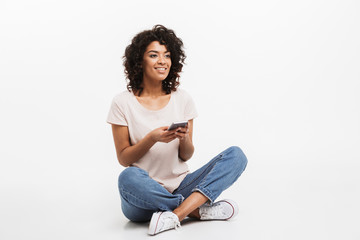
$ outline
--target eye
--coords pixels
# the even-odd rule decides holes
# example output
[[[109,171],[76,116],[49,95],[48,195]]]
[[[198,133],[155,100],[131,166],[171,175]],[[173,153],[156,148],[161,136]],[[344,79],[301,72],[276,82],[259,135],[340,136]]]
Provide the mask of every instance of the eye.
[[[155,54],[150,54],[149,56],[150,58],[154,58],[158,56]]]
[[[170,54],[166,54],[165,57],[167,58],[171,58]]]

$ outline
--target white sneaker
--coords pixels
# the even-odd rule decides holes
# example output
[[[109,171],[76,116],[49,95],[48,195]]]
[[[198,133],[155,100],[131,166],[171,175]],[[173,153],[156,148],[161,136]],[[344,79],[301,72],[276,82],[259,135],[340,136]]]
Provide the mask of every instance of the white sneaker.
[[[177,229],[181,227],[177,215],[169,211],[164,211],[166,212],[157,212],[153,213],[150,223],[148,233],[150,235],[154,235],[161,232],[171,229]]]
[[[228,220],[235,217],[238,213],[239,210],[237,205],[234,201],[227,199],[228,200],[223,200],[216,202],[212,205],[205,204],[199,207],[200,220]]]

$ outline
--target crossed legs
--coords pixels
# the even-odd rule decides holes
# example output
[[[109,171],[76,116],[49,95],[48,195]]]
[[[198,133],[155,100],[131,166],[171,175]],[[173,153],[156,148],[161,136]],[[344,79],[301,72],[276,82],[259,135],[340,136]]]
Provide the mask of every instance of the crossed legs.
[[[149,177],[148,173],[141,169],[134,167],[127,168],[119,175],[119,189],[122,201],[122,208],[124,213],[127,218],[133,221],[149,221],[153,212],[162,211],[171,211],[178,216],[180,221],[188,216],[191,217],[200,218],[199,213],[199,207],[208,201],[211,203],[226,189],[235,182],[244,170],[248,161],[239,147],[230,147],[218,155],[201,168],[194,172],[187,175],[178,188],[172,193],[170,193],[158,183]]]
[[[187,217],[187,216],[200,219],[199,211],[199,207],[208,201],[208,200],[209,199],[199,192],[193,192],[192,194],[181,203],[179,207],[176,208],[173,212],[173,213],[177,215],[179,219],[179,221],[181,221]]]

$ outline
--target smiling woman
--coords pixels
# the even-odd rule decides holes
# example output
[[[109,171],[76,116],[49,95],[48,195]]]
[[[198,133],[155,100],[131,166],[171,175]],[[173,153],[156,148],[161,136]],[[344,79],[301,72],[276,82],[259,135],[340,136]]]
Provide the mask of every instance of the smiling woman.
[[[139,97],[144,88],[142,85],[144,73],[147,73],[144,68],[144,64],[143,60],[147,61],[147,58],[164,61],[168,64],[170,60],[170,65],[164,74],[164,78],[162,83],[162,87],[166,94],[169,94],[177,88],[179,84],[179,74],[182,70],[183,65],[186,57],[183,49],[183,43],[181,39],[176,36],[173,30],[168,29],[161,25],[157,25],[151,30],[146,30],[136,35],[132,40],[131,44],[125,49],[124,61],[125,73],[129,81],[127,85],[128,91],[133,90]],[[160,62],[156,67],[164,67],[163,62]],[[156,64],[157,62],[148,61]]]
[[[117,95],[113,100],[109,113],[107,122],[111,124],[118,161],[126,168],[119,176],[118,183],[123,213],[130,221],[150,221],[149,234],[154,235],[163,231],[179,227],[181,221],[188,216],[202,220],[226,220],[235,217],[238,212],[238,208],[235,202],[231,200],[214,201],[222,192],[233,184],[243,172],[247,163],[247,159],[241,149],[237,147],[231,147],[219,154],[197,171],[190,173],[186,162],[192,157],[194,150],[192,139],[193,127],[193,121],[197,114],[194,102],[188,93],[182,89],[178,89],[180,73],[186,56],[182,50],[183,44],[173,31],[157,24],[152,30],[141,32],[133,38],[132,42],[126,49],[124,59],[125,72],[129,81],[127,86],[128,90]],[[188,123],[172,130],[168,129],[170,124],[179,121]]]
[[[171,60],[170,53],[167,49],[166,46],[162,45],[157,41],[152,41],[148,46],[145,52],[142,66],[144,74],[143,75],[143,85],[151,84],[151,81],[163,81],[168,75],[170,70],[171,64]]]

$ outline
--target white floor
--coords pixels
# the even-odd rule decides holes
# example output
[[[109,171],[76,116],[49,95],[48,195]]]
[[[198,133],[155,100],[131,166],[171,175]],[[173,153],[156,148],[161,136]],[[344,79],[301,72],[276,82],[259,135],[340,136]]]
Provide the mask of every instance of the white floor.
[[[1,0],[0,6],[0,240],[84,240],[182,239],[293,240],[360,240],[360,57],[360,1],[353,0],[257,1],[90,1]],[[137,32],[151,28],[157,22],[171,28],[184,40],[187,57],[180,87],[189,92],[194,99],[199,115],[194,124],[195,156],[188,162],[192,170],[204,164],[226,147],[237,145],[243,149],[249,160],[248,168],[236,183],[219,198],[230,198],[238,202],[241,211],[235,220],[227,222],[183,222],[181,231],[168,231],[153,237],[147,236],[147,224],[135,224],[126,220],[121,211],[116,179],[121,169],[117,162],[111,129],[105,121],[113,96],[127,89],[120,58],[129,42]]]
[[[205,239],[264,239],[285,240],[322,239],[326,240],[337,239],[360,239],[360,223],[359,190],[356,186],[358,177],[356,168],[346,168],[347,174],[342,174],[340,179],[338,173],[344,171],[346,167],[328,166],[321,169],[317,166],[308,167],[304,166],[287,166],[286,171],[277,171],[273,177],[270,173],[279,167],[269,166],[262,168],[252,163],[239,181],[221,195],[220,198],[231,198],[237,201],[240,207],[240,214],[232,221],[217,222],[191,221],[185,220],[180,231],[171,230],[151,238],[157,239],[182,239],[196,236]],[[0,221],[0,239],[8,240],[31,239],[37,240],[46,239],[85,239],[89,240],[94,239],[141,239],[148,238],[147,233],[148,224],[137,224],[127,221],[121,212],[119,199],[114,179],[116,171],[107,173],[105,169],[99,169],[99,175],[83,170],[81,177],[67,173],[67,178],[61,179],[59,172],[55,176],[55,180],[44,181],[43,176],[36,176],[16,182],[14,177],[14,182],[1,190]]]

